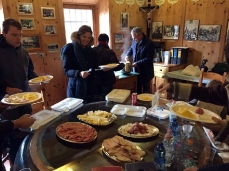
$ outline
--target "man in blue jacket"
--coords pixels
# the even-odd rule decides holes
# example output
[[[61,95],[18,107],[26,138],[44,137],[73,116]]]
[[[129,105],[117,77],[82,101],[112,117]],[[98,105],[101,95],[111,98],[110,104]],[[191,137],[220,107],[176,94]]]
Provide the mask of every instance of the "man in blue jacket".
[[[150,82],[154,76],[154,72],[153,61],[155,49],[153,42],[148,38],[146,36],[142,31],[143,30],[139,27],[134,27],[131,31],[131,35],[133,39],[131,47],[129,49],[126,54],[126,59],[127,61],[131,61],[130,57],[132,56],[132,66],[135,67],[135,72],[139,73],[137,84],[137,92],[138,94],[145,93],[149,93],[150,91]]]

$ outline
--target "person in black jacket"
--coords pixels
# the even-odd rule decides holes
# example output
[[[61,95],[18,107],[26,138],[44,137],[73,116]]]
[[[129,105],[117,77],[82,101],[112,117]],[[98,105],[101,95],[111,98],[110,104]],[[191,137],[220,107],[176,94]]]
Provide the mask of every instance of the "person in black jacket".
[[[150,91],[150,82],[154,76],[153,57],[154,59],[155,48],[153,42],[148,38],[146,36],[142,31],[143,30],[139,27],[135,27],[131,30],[131,34],[133,39],[132,44],[128,51],[127,50],[126,57],[125,57],[127,61],[131,61],[130,57],[132,56],[133,60],[132,66],[135,67],[135,72],[139,73],[137,84],[137,94],[141,94],[143,89],[143,93],[149,93]]]
[[[22,128],[27,128],[29,127],[34,123],[35,119],[29,116],[31,115],[28,114],[26,114],[20,117],[20,118],[13,121],[7,120],[1,120],[0,123],[0,153],[2,157],[2,150],[3,152],[2,145],[2,144],[4,140],[7,136],[13,129]],[[0,170],[5,170],[2,162],[1,161]]]
[[[14,19],[10,18],[3,21],[2,28],[2,33],[0,36],[0,79],[0,99],[2,99],[6,94],[11,95],[18,93],[25,92],[31,92],[28,81],[29,80],[38,76],[35,74],[34,69],[33,63],[28,53],[25,48],[21,46],[22,28],[21,23]],[[17,152],[20,145],[24,138],[28,133],[23,132],[18,129],[12,130],[8,137],[9,141],[10,153],[9,151],[11,163],[13,163]],[[32,108],[30,104],[28,105],[18,106],[17,108],[9,109],[4,110],[1,114],[1,120],[15,120],[25,114],[29,114],[32,112]]]
[[[114,63],[120,64],[118,66],[112,69],[105,69],[97,74],[96,75],[96,80],[98,87],[98,94],[108,94],[113,88],[114,83],[115,85],[116,80],[115,76],[114,71],[118,71],[122,69],[123,69],[124,65],[123,63],[119,63],[118,59],[115,53],[112,49],[110,49],[108,45],[109,39],[108,35],[103,33],[104,34],[100,34],[98,38],[98,45],[95,47],[93,48],[96,50],[99,60],[99,65],[104,65]]]

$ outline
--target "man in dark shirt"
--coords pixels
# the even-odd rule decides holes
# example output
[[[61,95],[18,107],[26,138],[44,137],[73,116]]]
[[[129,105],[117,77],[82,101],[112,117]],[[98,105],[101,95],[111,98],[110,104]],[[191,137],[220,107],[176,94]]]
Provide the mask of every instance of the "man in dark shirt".
[[[114,63],[120,64],[118,66],[112,69],[107,70],[103,70],[103,71],[96,74],[96,81],[98,85],[98,94],[108,94],[113,88],[114,83],[115,85],[116,80],[115,76],[114,71],[118,71],[122,69],[123,69],[124,65],[123,63],[119,63],[119,62],[115,53],[112,49],[110,49],[108,45],[109,39],[108,35],[106,34],[100,34],[98,38],[98,45],[95,47],[94,48],[96,51],[99,59],[99,63],[100,65],[104,65]]]
[[[37,77],[34,71],[34,67],[31,59],[28,53],[21,45],[22,27],[20,23],[14,19],[6,19],[2,25],[2,33],[0,36],[0,79],[0,99],[2,99],[6,94],[10,95],[23,92],[29,92],[30,88],[27,80]],[[1,113],[1,119],[8,120],[13,120],[17,119],[26,113],[30,114],[32,111],[31,105],[23,105],[25,106],[20,106],[13,109],[9,109],[5,110]],[[20,145],[22,141],[27,134],[20,136],[21,132],[17,129],[9,135],[10,157],[11,162],[13,163],[17,152]]]

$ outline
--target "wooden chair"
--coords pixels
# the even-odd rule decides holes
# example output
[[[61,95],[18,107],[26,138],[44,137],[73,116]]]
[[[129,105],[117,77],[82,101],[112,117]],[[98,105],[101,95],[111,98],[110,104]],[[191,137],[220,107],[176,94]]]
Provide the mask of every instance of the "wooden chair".
[[[30,84],[31,92],[38,92],[42,94],[42,99],[36,102],[31,104],[32,105],[33,113],[35,113],[41,110],[46,109],[48,108],[47,99],[45,88],[45,84],[43,83],[39,83],[41,84]]]
[[[202,83],[204,78],[212,80],[217,80],[223,82],[221,83],[225,83],[226,78],[227,76],[227,72],[223,72],[225,73],[222,75],[212,72],[204,72],[204,68],[202,68],[201,71],[199,79],[198,86],[202,86]]]

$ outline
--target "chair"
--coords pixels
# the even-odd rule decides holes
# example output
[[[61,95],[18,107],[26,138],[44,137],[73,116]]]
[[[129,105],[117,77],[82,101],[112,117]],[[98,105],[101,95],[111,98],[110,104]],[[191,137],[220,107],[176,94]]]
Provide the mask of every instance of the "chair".
[[[213,72],[204,72],[204,68],[202,68],[201,71],[199,79],[198,86],[200,86],[201,88],[202,84],[204,78],[212,80],[217,80],[223,82],[221,83],[225,83],[225,81],[227,76],[227,72],[224,72],[223,75],[218,74]]]

